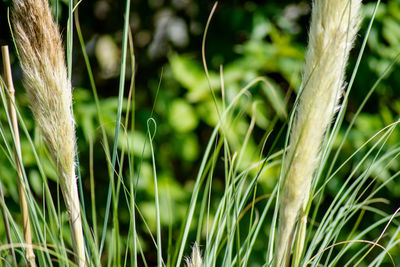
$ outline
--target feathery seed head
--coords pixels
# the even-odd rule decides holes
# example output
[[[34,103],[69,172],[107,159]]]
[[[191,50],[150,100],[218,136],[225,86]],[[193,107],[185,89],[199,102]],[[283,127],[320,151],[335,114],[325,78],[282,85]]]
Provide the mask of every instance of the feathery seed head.
[[[75,173],[75,138],[74,121],[72,111],[72,88],[67,76],[67,72],[65,64],[64,51],[57,25],[54,23],[47,0],[15,0],[12,15],[15,38],[19,53],[21,66],[24,76],[24,83],[30,102],[31,109],[43,136],[59,174],[59,180],[69,216],[73,243],[79,266],[85,266],[85,260],[84,242],[81,223],[79,201]]]
[[[58,170],[63,179],[59,179],[61,183],[68,187],[72,179],[75,180],[74,169],[75,139],[74,126],[74,122],[71,110],[72,99],[71,86],[68,80],[64,56],[64,51],[61,39],[57,26],[54,22],[48,4],[46,0],[19,0],[14,2],[14,6],[12,14],[16,41],[21,61],[21,65],[24,76],[24,82],[31,105],[31,109],[38,124]]]
[[[192,248],[192,253],[191,257],[187,257],[186,260],[186,267],[202,267],[203,265],[202,257],[201,256],[201,252],[197,243],[195,243]]]
[[[361,5],[361,0],[314,0],[313,6],[307,54],[301,94],[299,100],[291,133],[290,144],[284,168],[284,175],[286,179],[280,201],[280,209],[277,245],[275,257],[275,266],[285,266],[285,259],[290,252],[292,236],[297,217],[301,208],[307,204],[309,197],[312,178],[320,158],[320,148],[326,131],[333,117],[344,86],[345,69],[350,51],[357,33],[360,21],[359,12]]]

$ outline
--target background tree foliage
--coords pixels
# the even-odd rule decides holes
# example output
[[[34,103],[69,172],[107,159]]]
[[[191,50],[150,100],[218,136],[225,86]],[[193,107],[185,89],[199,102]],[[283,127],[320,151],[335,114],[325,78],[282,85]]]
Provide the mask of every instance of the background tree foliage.
[[[156,126],[154,144],[158,175],[160,202],[162,210],[161,219],[163,230],[177,233],[185,217],[195,177],[212,129],[219,120],[218,110],[231,101],[240,90],[256,77],[265,77],[266,81],[251,89],[226,127],[225,132],[233,152],[240,150],[253,116],[255,125],[245,153],[242,169],[269,152],[276,152],[283,146],[284,136],[279,130],[285,126],[300,85],[306,45],[311,1],[221,1],[211,21],[205,44],[205,56],[209,73],[209,81],[204,71],[201,52],[203,35],[207,19],[214,2],[189,0],[132,0],[130,25],[134,44],[135,68],[128,67],[126,98],[129,91],[129,83],[135,73],[134,107],[135,111],[135,135],[127,134],[120,138],[119,148],[135,155],[136,202],[148,225],[139,222],[138,229],[142,234],[142,245],[149,258],[156,257],[146,227],[155,230],[155,210],[151,155],[146,132],[149,118],[153,116]],[[117,101],[124,6],[122,1],[102,0],[84,1],[79,4],[79,21],[100,99],[104,123],[109,141],[113,141],[115,117],[118,105]],[[75,30],[73,60],[74,112],[77,123],[77,133],[84,195],[89,196],[90,188],[89,173],[90,143],[93,143],[93,160],[96,195],[95,205],[102,223],[109,180],[107,173],[105,153],[89,79]],[[400,52],[400,0],[387,0],[381,4],[370,34],[365,52],[349,100],[345,123],[346,127],[373,85]],[[367,103],[350,134],[338,161],[342,162],[379,130],[399,117],[400,105],[398,62],[385,76]],[[33,122],[21,81],[21,74],[15,53],[12,56],[18,104],[36,144],[40,149],[47,177],[52,179],[52,188],[57,192],[56,173],[47,156],[37,129]],[[18,217],[19,210],[15,170],[0,152],[0,178],[4,188],[8,207]],[[26,139],[22,139],[23,160],[33,189],[39,200],[43,195],[39,174]],[[400,183],[392,182],[380,192],[387,202],[375,206],[390,213],[400,197]],[[376,1],[364,1],[363,13],[364,19],[356,46],[351,55],[349,70],[352,69]],[[259,180],[259,195],[270,194],[277,181],[280,170],[278,166],[263,173]],[[0,17],[1,43],[11,44],[6,8],[11,6],[11,1],[2,0]],[[353,166],[349,165],[340,170],[341,175],[328,184],[324,201],[329,202],[336,193]],[[62,33],[66,33],[67,1],[50,0]],[[213,184],[214,208],[224,189],[223,163],[216,171]],[[121,232],[128,231],[129,211],[122,200],[118,210]],[[394,161],[390,168],[384,166],[373,175],[384,181],[397,169],[399,163]],[[399,131],[394,133],[387,144],[397,145],[400,140]],[[264,243],[256,246],[256,255],[262,259]],[[0,223],[0,240],[5,240],[4,227]],[[225,89],[221,90],[220,73],[224,74]],[[84,202],[88,210],[93,206],[88,196]],[[0,112],[2,127],[6,124],[5,113]],[[345,126],[339,135],[345,134]],[[125,110],[128,101],[123,102]]]

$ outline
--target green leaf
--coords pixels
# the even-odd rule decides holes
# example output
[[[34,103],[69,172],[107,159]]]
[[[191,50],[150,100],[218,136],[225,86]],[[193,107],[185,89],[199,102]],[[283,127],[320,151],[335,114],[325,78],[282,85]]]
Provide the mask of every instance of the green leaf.
[[[169,112],[168,117],[170,123],[173,129],[178,132],[182,133],[189,132],[193,130],[197,127],[198,123],[198,119],[196,114],[193,108],[186,102],[183,100],[179,99],[172,102]]]
[[[134,133],[130,132],[122,134],[118,140],[118,148],[120,149],[124,149],[126,152],[131,153],[139,157],[148,158],[150,157],[150,148],[148,144],[146,146],[146,136],[142,132],[136,131]]]
[[[197,102],[210,97],[209,81],[208,81],[203,68],[201,64],[197,61],[185,56],[174,55],[169,58],[169,60],[174,78],[185,88],[189,90],[187,98],[190,102]],[[210,71],[209,73],[210,77],[210,83],[213,90],[220,88],[220,81],[218,75]]]

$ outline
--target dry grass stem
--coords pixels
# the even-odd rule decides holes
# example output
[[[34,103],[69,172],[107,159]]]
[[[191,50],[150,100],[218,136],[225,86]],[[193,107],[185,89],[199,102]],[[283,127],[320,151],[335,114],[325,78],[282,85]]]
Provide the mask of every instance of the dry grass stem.
[[[85,266],[84,240],[83,236],[79,200],[75,172],[75,135],[73,114],[71,110],[72,100],[72,91],[70,82],[67,77],[63,45],[57,26],[53,20],[47,0],[15,0],[12,14],[15,37],[19,52],[21,64],[24,76],[24,82],[31,105],[31,109],[43,136],[57,169],[62,192],[69,216],[74,249],[79,266]]]
[[[333,117],[344,87],[344,75],[349,53],[352,47],[360,22],[359,12],[362,0],[316,0],[313,4],[309,41],[301,94],[297,108],[290,139],[290,146],[288,151],[284,168],[284,176],[286,180],[281,194],[280,205],[279,225],[277,235],[277,242],[274,266],[287,266],[296,222],[300,210],[305,208],[309,199],[310,190],[313,174],[319,162],[321,146],[325,134]]]
[[[20,157],[22,160],[22,154],[21,150],[18,123],[15,107],[14,105],[15,101],[15,90],[13,84],[10,60],[8,46],[1,46],[2,53],[4,72],[5,81],[9,92],[9,113],[15,139],[14,148],[14,154],[18,175],[18,191],[20,204],[20,208],[23,222],[24,239],[27,246],[25,250],[25,254],[28,266],[36,266],[35,259],[35,255],[32,246],[32,238],[28,207],[27,201],[25,193],[26,191],[25,184],[19,159]]]

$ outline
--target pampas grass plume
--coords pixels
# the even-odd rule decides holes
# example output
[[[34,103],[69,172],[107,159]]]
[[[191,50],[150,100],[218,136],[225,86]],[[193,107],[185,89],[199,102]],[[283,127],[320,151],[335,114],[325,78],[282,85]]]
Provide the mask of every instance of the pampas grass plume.
[[[64,51],[60,35],[57,26],[53,20],[47,0],[16,0],[12,11],[13,25],[24,77],[24,82],[30,102],[31,109],[43,136],[58,171],[61,188],[69,216],[74,248],[80,267],[85,264],[84,240],[82,231],[80,209],[75,173],[75,135],[73,114],[71,110],[72,98],[71,85],[67,77],[67,72],[65,64]]]
[[[321,146],[326,132],[333,117],[341,95],[343,91],[345,71],[349,53],[352,47],[360,22],[359,12],[362,0],[314,0],[309,35],[309,41],[302,87],[290,138],[290,143],[284,167],[284,176],[286,180],[283,186],[283,191],[280,199],[279,222],[275,255],[274,266],[286,266],[289,258],[296,221],[301,209],[304,209],[308,202],[313,175],[319,162]]]
[[[201,256],[201,252],[197,243],[195,243],[192,248],[192,253],[191,257],[186,258],[186,267],[202,267],[203,265],[202,257]]]

